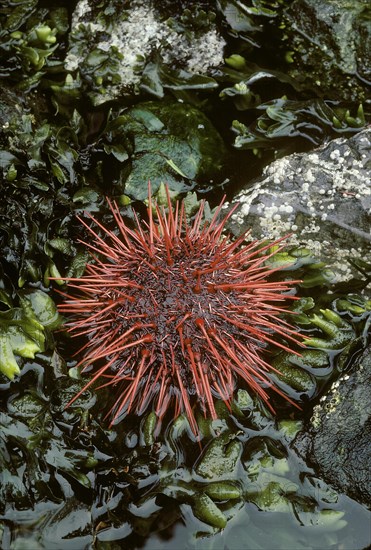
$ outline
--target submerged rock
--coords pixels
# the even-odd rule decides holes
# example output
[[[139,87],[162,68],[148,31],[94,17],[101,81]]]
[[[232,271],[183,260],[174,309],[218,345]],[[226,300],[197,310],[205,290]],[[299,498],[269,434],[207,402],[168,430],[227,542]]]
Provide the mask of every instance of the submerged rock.
[[[286,11],[287,23],[294,33],[289,39],[293,52],[293,64],[290,72],[292,76],[311,85],[323,94],[335,99],[363,101],[367,93],[367,84],[371,77],[369,60],[371,55],[370,49],[369,4],[366,0],[295,0]]]
[[[293,154],[273,162],[264,170],[263,175],[253,186],[239,194],[235,199],[241,204],[232,217],[231,230],[239,235],[242,229],[251,228],[253,238],[278,238],[293,232],[290,242],[294,244],[304,244],[315,254],[327,263],[345,280],[353,274],[347,259],[367,259],[370,244],[371,206],[370,164],[371,130],[367,129],[348,139],[339,138],[309,153]]]
[[[355,500],[369,505],[371,501],[371,481],[369,473],[369,465],[371,461],[371,448],[369,443],[371,434],[371,417],[369,403],[369,389],[371,381],[371,346],[365,350],[361,358],[349,373],[345,374],[333,384],[327,395],[321,398],[320,402],[315,408],[310,422],[311,426],[308,432],[301,432],[297,437],[294,444],[298,452],[318,468],[326,481]]]

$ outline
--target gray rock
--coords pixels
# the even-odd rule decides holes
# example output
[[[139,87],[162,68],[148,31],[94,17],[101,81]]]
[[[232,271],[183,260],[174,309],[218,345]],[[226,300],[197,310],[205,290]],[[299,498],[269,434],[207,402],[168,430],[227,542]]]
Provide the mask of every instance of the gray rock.
[[[320,470],[325,480],[337,489],[361,503],[371,505],[371,478],[370,474],[371,454],[370,438],[371,434],[371,416],[369,404],[369,391],[371,380],[371,348],[370,346],[349,373],[344,375],[334,383],[327,395],[321,398],[319,405],[315,407],[309,431],[300,433],[294,441],[294,445],[298,452]]]
[[[294,0],[287,10],[286,14],[288,25],[292,27],[293,32],[289,46],[293,48],[294,54],[294,64],[290,72],[294,76],[312,81],[312,85],[328,97],[329,92],[333,98],[341,100],[354,100],[363,101],[367,93],[367,81],[371,80],[370,66],[371,53],[370,48],[369,4],[368,0]],[[303,71],[304,66],[305,78]]]
[[[332,267],[340,280],[346,280],[353,274],[347,258],[371,260],[370,250],[371,200],[370,166],[371,130],[367,129],[348,139],[339,138],[309,153],[293,154],[273,162],[264,170],[262,178],[237,196],[234,201],[240,204],[233,216],[230,228],[236,235],[251,227],[252,237],[275,239],[293,232],[289,242],[296,245],[303,244],[312,250],[315,255]]]
[[[192,31],[185,33],[160,13],[155,0],[134,0],[123,4],[114,0],[106,0],[97,4],[94,0],[79,0],[72,18],[69,50],[65,60],[66,71],[74,72],[92,64],[97,59],[103,59],[105,63],[108,55],[109,63],[116,62],[115,70],[110,82],[104,82],[104,96],[100,101],[107,101],[123,94],[129,88],[132,94],[143,82],[142,78],[144,74],[148,75],[156,70],[151,61],[156,56],[164,66],[171,68],[175,65],[193,75],[206,75],[211,67],[215,67],[223,62],[225,42],[214,23],[197,33]]]

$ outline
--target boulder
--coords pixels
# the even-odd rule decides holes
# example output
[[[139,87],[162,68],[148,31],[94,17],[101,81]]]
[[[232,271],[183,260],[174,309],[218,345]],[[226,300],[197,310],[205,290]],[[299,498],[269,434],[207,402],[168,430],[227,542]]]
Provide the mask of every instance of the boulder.
[[[261,178],[248,188],[237,195],[233,202],[238,202],[239,206],[233,215],[230,228],[236,235],[251,227],[252,237],[275,239],[291,233],[290,243],[295,245],[303,244],[334,270],[340,280],[346,280],[355,274],[346,259],[368,259],[370,250],[371,202],[370,166],[371,130],[365,129],[348,139],[342,138],[336,139],[311,152],[290,155],[275,161],[266,167]]]
[[[369,61],[371,56],[370,46],[369,7],[367,0],[294,0],[286,10],[286,18],[288,41],[287,46],[292,49],[292,65],[289,71],[291,75],[311,85],[321,94],[328,98],[343,100],[364,101],[367,96],[367,86],[371,78],[370,65]]]
[[[369,505],[371,501],[371,479],[370,475],[371,451],[370,443],[371,431],[371,417],[369,403],[369,391],[371,380],[371,346],[364,351],[360,360],[354,365],[350,371],[334,382],[329,392],[321,398],[319,404],[314,408],[309,430],[298,434],[294,442],[294,446],[298,452],[320,471],[324,479],[339,491],[364,504]]]

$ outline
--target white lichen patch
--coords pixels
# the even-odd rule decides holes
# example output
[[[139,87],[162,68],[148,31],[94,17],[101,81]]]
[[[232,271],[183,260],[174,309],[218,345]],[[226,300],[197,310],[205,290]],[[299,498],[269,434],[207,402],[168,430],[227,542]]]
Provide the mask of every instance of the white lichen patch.
[[[73,14],[72,19],[72,28],[74,28],[81,20],[87,13],[91,11],[91,8],[89,4],[89,0],[80,0],[77,5]]]
[[[338,409],[339,406],[344,398],[340,393],[340,389],[350,378],[349,374],[344,374],[332,384],[329,392],[321,397],[318,404],[314,407],[312,416],[310,422],[314,429],[319,429],[325,419],[329,419]],[[360,426],[362,426],[369,420],[369,411],[360,409],[358,407],[359,421]],[[357,388],[355,391],[353,398],[354,402],[357,402]],[[363,369],[363,365],[359,365],[359,372]],[[362,393],[362,388],[359,389]]]
[[[195,36],[191,33],[180,33],[165,21],[160,20],[151,0],[138,0],[131,2],[130,7],[119,14],[109,32],[109,38],[107,31],[102,25],[91,22],[86,22],[86,14],[91,11],[88,0],[81,0],[78,4],[74,13],[72,27],[72,32],[82,23],[89,28],[89,32],[96,49],[108,52],[113,48],[121,55],[120,68],[121,82],[127,85],[136,85],[140,80],[143,63],[156,51],[164,63],[171,66],[174,64],[190,72],[204,74],[211,68],[220,65],[223,61],[225,42],[215,27],[211,25],[210,29],[201,36]],[[81,61],[72,50],[67,56],[65,62],[66,69],[72,71],[77,69]],[[100,34],[106,38],[100,41]]]
[[[320,427],[324,417],[328,419],[336,410],[341,401],[339,390],[341,383],[349,379],[349,375],[345,375],[333,383],[329,392],[321,397],[319,404],[315,406],[313,410],[313,414],[311,418],[311,423],[314,428],[317,429]]]
[[[251,225],[252,220],[254,237],[276,239],[286,234],[294,232],[289,242],[295,245],[304,244],[322,259],[329,262],[341,280],[347,280],[353,275],[347,258],[357,259],[364,257],[365,249],[357,243],[350,247],[351,238],[345,243],[340,240],[336,242],[326,238],[336,228],[335,233],[358,234],[366,243],[371,235],[366,233],[365,228],[358,228],[356,219],[353,227],[352,212],[365,212],[366,203],[370,203],[371,185],[369,174],[366,169],[367,159],[360,156],[351,156],[345,139],[338,139],[331,143],[339,145],[329,153],[323,154],[321,150],[306,154],[296,154],[277,160],[266,167],[262,178],[256,185],[237,196],[240,207],[232,217],[232,221],[244,227]],[[325,237],[322,230],[326,224]]]

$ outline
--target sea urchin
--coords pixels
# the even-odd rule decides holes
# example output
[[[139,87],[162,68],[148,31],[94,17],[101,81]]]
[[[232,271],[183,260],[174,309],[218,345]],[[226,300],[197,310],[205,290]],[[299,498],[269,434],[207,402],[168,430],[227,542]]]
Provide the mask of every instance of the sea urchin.
[[[229,405],[237,380],[242,379],[270,406],[266,387],[271,387],[282,396],[281,390],[272,384],[268,373],[272,368],[262,357],[262,348],[271,343],[291,352],[288,342],[297,341],[298,335],[292,326],[282,319],[285,300],[293,297],[285,294],[297,281],[271,281],[271,275],[280,268],[267,268],[267,260],[283,248],[282,239],[266,246],[257,240],[244,245],[246,234],[233,241],[222,235],[231,212],[219,221],[223,200],[208,224],[203,224],[204,203],[191,224],[187,222],[184,204],[177,202],[173,209],[167,189],[167,211],[157,205],[152,206],[149,190],[148,222],[140,222],[135,214],[135,228],[126,225],[116,204],[108,201],[117,226],[117,234],[89,215],[100,231],[100,235],[80,218],[92,238],[91,242],[82,242],[91,252],[93,262],[88,264],[83,278],[66,278],[72,294],[63,293],[65,300],[59,307],[59,311],[72,316],[66,326],[71,335],[88,339],[78,353],[84,355],[79,364],[85,371],[93,368],[90,380],[74,399],[95,382],[101,382],[99,387],[110,386],[117,388],[117,397],[110,412],[114,422],[125,413],[134,412],[139,415],[151,407],[160,419],[170,408],[175,417],[182,412],[186,414],[194,433],[198,433],[194,410],[198,407],[213,419],[217,418],[214,400],[221,399]],[[287,344],[274,340],[278,334]]]

